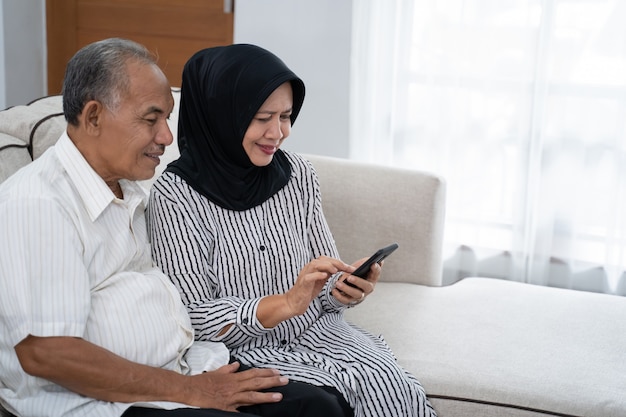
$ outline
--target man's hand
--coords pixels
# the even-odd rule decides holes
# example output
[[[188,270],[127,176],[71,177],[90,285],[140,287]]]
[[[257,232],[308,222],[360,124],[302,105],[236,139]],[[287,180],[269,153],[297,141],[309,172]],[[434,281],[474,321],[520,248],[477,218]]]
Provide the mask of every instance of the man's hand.
[[[270,388],[287,384],[289,379],[281,376],[275,369],[251,369],[240,372],[236,372],[240,365],[235,362],[222,367],[216,370],[191,377],[192,381],[187,386],[191,400],[190,404],[205,408],[215,408],[228,411],[236,411],[238,407],[262,403],[279,402],[282,398],[282,394],[269,392],[258,392]]]
[[[258,391],[287,384],[288,380],[273,369],[254,369],[238,372],[239,364],[233,363],[222,367],[215,371],[193,376],[182,375],[176,372],[131,362],[105,349],[79,338],[69,337],[37,337],[30,335],[14,347],[21,365],[28,374],[49,380],[79,394],[104,401],[121,402],[171,401],[199,407],[235,411],[238,406],[280,401],[283,397],[280,393],[262,392]]]

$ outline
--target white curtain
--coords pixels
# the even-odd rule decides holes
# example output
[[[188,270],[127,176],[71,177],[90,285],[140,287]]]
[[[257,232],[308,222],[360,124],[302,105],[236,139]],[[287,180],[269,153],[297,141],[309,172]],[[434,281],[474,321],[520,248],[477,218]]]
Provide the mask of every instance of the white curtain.
[[[626,295],[626,1],[616,0],[354,0],[353,29],[351,143],[351,158],[433,172],[445,177],[448,186],[444,276],[445,283],[451,283],[466,276],[488,276],[538,284]]]

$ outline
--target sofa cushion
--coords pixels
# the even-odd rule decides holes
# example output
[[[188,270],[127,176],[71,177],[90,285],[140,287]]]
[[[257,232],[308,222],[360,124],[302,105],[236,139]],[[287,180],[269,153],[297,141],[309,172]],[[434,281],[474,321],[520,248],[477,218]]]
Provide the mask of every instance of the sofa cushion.
[[[513,416],[550,415],[566,416],[623,417],[626,413],[626,362],[625,358],[626,334],[623,320],[626,316],[626,297],[546,287],[488,278],[467,278],[450,286],[440,288],[398,283],[379,283],[374,293],[362,304],[346,313],[349,320],[385,337],[401,364],[421,381],[440,415]],[[454,412],[473,409],[473,414]]]
[[[12,136],[0,132],[0,183],[2,182],[17,170],[31,161],[31,157],[26,144],[21,140]],[[2,117],[0,112],[0,114],[0,120]]]
[[[0,183],[22,166],[38,157],[51,145],[56,142],[66,125],[62,112],[62,102],[61,96],[49,96],[37,100],[27,105],[15,106],[0,112]]]

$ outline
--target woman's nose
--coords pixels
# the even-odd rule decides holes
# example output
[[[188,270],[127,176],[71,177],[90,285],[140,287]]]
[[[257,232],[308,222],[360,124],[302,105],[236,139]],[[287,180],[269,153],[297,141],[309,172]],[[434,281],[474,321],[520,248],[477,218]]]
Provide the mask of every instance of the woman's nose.
[[[268,138],[279,140],[283,138],[284,134],[282,130],[282,125],[279,117],[277,120],[271,122],[267,134]]]

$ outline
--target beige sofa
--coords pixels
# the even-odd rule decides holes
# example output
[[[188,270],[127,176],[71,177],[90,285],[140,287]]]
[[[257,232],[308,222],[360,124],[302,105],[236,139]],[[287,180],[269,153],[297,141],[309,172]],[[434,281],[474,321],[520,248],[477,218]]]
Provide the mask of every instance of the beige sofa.
[[[449,286],[441,286],[441,252],[444,221],[445,183],[438,177],[425,173],[370,165],[332,158],[308,155],[318,171],[322,187],[324,209],[343,259],[349,262],[368,255],[377,248],[396,241],[400,247],[386,262],[381,283],[368,301],[348,311],[348,319],[384,336],[394,350],[400,363],[420,379],[440,417],[551,416],[626,417],[626,298],[536,286],[487,278],[468,278]],[[0,182],[17,169],[37,157],[56,140],[64,125],[59,97],[49,97],[27,106],[20,106],[0,112]],[[178,153],[175,146],[170,147],[160,169]],[[171,119],[172,130],[176,131],[176,110]]]

